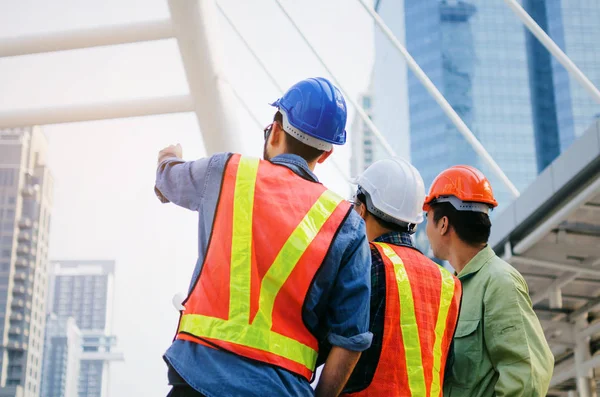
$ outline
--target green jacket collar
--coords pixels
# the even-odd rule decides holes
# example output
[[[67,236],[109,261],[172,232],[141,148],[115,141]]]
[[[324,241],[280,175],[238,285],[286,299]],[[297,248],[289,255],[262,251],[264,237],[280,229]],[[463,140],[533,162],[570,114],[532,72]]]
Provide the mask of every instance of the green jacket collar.
[[[491,258],[495,256],[495,253],[488,244],[482,250],[473,257],[458,275],[458,278],[462,280],[468,276],[477,273]]]

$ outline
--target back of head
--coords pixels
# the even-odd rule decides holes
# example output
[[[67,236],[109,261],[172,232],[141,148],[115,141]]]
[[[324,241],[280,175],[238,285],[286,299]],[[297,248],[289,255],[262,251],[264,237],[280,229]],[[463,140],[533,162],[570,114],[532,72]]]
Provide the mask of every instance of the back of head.
[[[306,144],[300,141],[300,140],[289,134],[285,134],[285,145],[286,153],[298,155],[310,163],[318,159],[325,151]],[[277,111],[274,117],[274,122],[277,122],[283,125],[283,116],[281,112]]]
[[[422,204],[425,198],[425,192],[423,180],[417,169],[404,159],[400,158],[392,158],[378,161],[369,166],[356,181],[359,186],[359,192],[364,192],[366,199],[367,210],[377,218],[389,223],[404,227],[409,231],[413,231],[416,225],[423,221],[423,215]]]
[[[282,129],[287,133],[286,144],[289,152],[300,155],[306,159],[301,153],[305,153],[309,156],[319,153],[331,151],[334,145],[343,145],[346,141],[346,133],[345,128],[347,117],[346,103],[339,89],[326,79],[321,77],[304,79],[295,84],[279,99],[271,104],[279,110],[274,119],[281,123]]]
[[[482,212],[468,211],[459,211],[450,202],[431,203],[431,208],[433,211],[433,221],[437,224],[442,217],[447,217],[450,225],[460,239],[465,243],[471,246],[478,246],[482,244],[486,244],[489,238],[491,231],[491,222],[488,214]]]
[[[425,200],[423,208],[426,211],[433,210],[433,221],[437,224],[442,217],[447,217],[449,223],[460,239],[469,245],[476,246],[487,243],[490,235],[491,225],[488,212],[497,206],[490,183],[482,172],[471,166],[460,165],[451,167],[438,175],[433,182],[429,194]]]

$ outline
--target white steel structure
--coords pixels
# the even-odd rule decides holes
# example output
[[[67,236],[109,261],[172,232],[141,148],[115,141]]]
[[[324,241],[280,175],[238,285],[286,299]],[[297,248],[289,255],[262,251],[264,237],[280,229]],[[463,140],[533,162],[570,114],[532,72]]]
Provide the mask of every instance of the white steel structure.
[[[0,40],[0,57],[22,56],[32,54],[173,38],[177,39],[189,87],[189,95],[143,99],[75,106],[24,110],[0,113],[0,128],[9,128],[29,125],[63,123],[192,111],[196,114],[207,152],[229,151],[242,152],[241,142],[236,135],[235,117],[227,117],[225,110],[233,109],[240,98],[221,73],[223,69],[216,35],[217,9],[222,13],[255,57],[273,84],[281,90],[272,74],[253,52],[250,45],[214,0],[168,0],[171,19],[165,20]],[[497,240],[513,263],[564,271],[534,293],[533,300],[537,305],[547,299],[553,311],[559,310],[565,295],[560,296],[562,288],[586,275],[600,278],[600,270],[596,269],[600,255],[600,249],[595,241],[581,248],[588,254],[580,261],[571,258],[558,262],[527,255],[536,244],[548,237],[561,242],[573,243],[568,234],[560,231],[549,237],[557,225],[582,208],[592,214],[596,213],[593,195],[600,186],[599,180],[595,180],[582,189],[582,197],[564,203],[538,227],[523,234],[521,229],[510,230],[510,238],[503,236]],[[600,307],[600,300],[594,297],[591,301],[575,309],[574,313],[555,312],[546,324],[559,329],[558,334],[567,336],[568,341],[561,348],[555,347],[557,358],[567,350],[574,351],[574,359],[558,366],[553,383],[557,387],[572,378],[577,378],[577,388],[581,396],[588,397],[593,393],[589,380],[591,368],[600,367],[600,360],[589,357],[588,339],[600,333],[600,325],[591,325],[578,318]],[[519,197],[519,192],[396,37],[365,0],[358,0],[403,57],[411,69],[460,132],[515,197]],[[599,91],[514,0],[504,0],[525,25],[595,99],[600,102]],[[364,110],[348,92],[306,37],[281,0],[274,0],[281,11],[335,82],[355,109],[365,125],[390,156],[395,154]],[[515,208],[527,198],[520,197]],[[566,318],[569,322],[557,321]],[[249,107],[240,100],[242,106]]]
[[[579,396],[586,397],[595,395],[596,384],[600,379],[594,375],[593,369],[600,367],[600,143],[600,121],[596,121],[585,134],[560,156],[508,207],[497,217],[493,228],[490,243],[494,249],[521,272],[529,285],[532,302],[545,330],[545,334],[555,356],[556,364],[550,395],[565,395],[576,390]]]

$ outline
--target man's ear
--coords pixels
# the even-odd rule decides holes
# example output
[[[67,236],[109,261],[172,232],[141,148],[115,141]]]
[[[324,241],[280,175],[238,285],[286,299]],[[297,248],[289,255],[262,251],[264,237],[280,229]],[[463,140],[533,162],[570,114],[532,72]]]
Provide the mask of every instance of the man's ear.
[[[333,148],[329,151],[327,151],[322,154],[317,160],[318,163],[321,164],[333,153]]]
[[[440,234],[443,236],[449,233],[450,228],[449,223],[448,217],[447,216],[443,216],[438,222],[438,226],[440,231]]]
[[[269,138],[270,142],[269,142],[271,146],[276,147],[281,144],[283,143],[284,138],[283,134],[285,134],[280,124],[276,122],[274,122],[272,126],[272,129]]]

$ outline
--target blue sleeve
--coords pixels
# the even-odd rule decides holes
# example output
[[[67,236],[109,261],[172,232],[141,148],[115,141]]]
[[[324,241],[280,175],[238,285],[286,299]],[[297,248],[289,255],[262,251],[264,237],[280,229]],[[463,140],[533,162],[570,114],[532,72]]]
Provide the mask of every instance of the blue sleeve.
[[[370,347],[372,339],[372,334],[369,330],[371,281],[371,251],[366,236],[364,222],[352,212],[347,221],[355,223],[354,237],[343,253],[340,267],[329,298],[328,311],[328,321],[329,333],[327,339],[330,344],[354,351],[363,351]]]
[[[161,202],[166,203],[171,202],[179,206],[192,210],[197,211],[204,196],[206,185],[212,166],[217,155],[193,161],[186,162],[175,157],[166,159],[160,163],[157,169],[156,176],[155,192]]]

